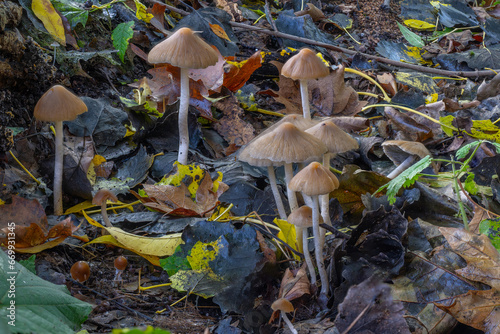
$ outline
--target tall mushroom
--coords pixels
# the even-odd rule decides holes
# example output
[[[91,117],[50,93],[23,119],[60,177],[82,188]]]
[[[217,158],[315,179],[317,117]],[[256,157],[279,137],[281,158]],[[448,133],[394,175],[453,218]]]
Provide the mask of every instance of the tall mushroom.
[[[323,253],[323,244],[320,244],[319,219],[319,211],[318,196],[320,195],[327,194],[339,187],[339,182],[334,174],[317,162],[312,162],[306,167],[294,176],[288,185],[288,187],[294,191],[301,192],[306,195],[311,196],[312,200],[312,213],[316,260],[321,282],[321,294],[326,295],[328,294],[329,286],[328,278],[324,264]]]
[[[299,80],[303,112],[303,117],[306,119],[311,119],[309,100],[309,96],[307,86],[308,85],[307,81],[310,80],[328,76],[330,72],[328,67],[311,49],[303,48],[298,54],[290,58],[284,65],[280,74],[293,80]]]
[[[154,64],[167,63],[180,68],[180,91],[179,114],[178,120],[179,128],[179,146],[178,159],[179,163],[186,165],[188,162],[189,136],[188,125],[188,111],[190,95],[189,90],[189,69],[196,69],[205,68],[216,64],[218,60],[218,54],[213,48],[199,37],[189,28],[181,28],[168,38],[155,46],[148,55],[148,62]]]
[[[336,125],[330,120],[326,120],[306,130],[306,132],[311,134],[317,138],[326,145],[329,151],[323,154],[323,166],[330,169],[330,159],[336,154],[345,152],[359,148],[358,142]],[[331,226],[331,224],[329,209],[329,194],[320,195],[321,215],[325,223]],[[320,241],[323,245],[325,238],[325,230],[321,228],[321,237]]]
[[[399,140],[390,140],[383,143],[382,146],[384,152],[389,158],[397,167],[391,173],[386,176],[391,179],[392,179],[399,175],[406,169],[411,166],[414,162],[431,154],[428,150],[422,143],[418,142],[414,142]]]
[[[111,223],[107,214],[107,200],[110,200],[112,202],[116,202],[119,200],[118,199],[114,193],[107,189],[100,189],[94,196],[92,202],[93,205],[96,205],[101,206],[101,212],[102,218],[105,223],[106,227],[114,227]]]
[[[75,119],[78,115],[87,111],[87,107],[83,101],[77,96],[72,93],[62,86],[55,85],[42,95],[35,107],[34,112],[34,117],[38,120],[43,121],[54,122],[55,133],[55,154],[54,177],[54,184],[53,188],[54,196],[54,215],[63,215],[62,191],[63,169],[64,148],[63,147],[63,121],[70,121]]]

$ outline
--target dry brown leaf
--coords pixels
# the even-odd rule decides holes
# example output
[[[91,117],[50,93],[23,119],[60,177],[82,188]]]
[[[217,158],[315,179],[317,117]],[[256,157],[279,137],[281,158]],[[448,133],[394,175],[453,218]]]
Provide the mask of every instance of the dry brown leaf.
[[[307,276],[305,263],[301,268],[291,271],[288,267],[284,274],[283,278],[281,282],[278,298],[285,298],[290,301],[292,301],[301,297],[306,294],[310,294],[310,282]],[[279,317],[279,310],[273,312],[269,321],[270,324]]]
[[[229,70],[224,75],[223,86],[234,92],[241,88],[248,80],[255,70],[261,67],[262,61],[262,56],[260,52],[255,52],[252,56],[245,60],[237,64],[229,64]]]
[[[422,142],[426,140],[434,137],[432,130],[428,127],[424,125],[419,123],[405,113],[399,112],[395,108],[391,107],[385,107],[384,112],[387,117],[394,128],[398,130],[398,139],[405,140]]]
[[[224,116],[217,121],[212,127],[231,145],[232,144],[239,146],[242,146],[248,143],[252,139],[254,138],[254,127],[240,118],[244,113],[237,100],[233,94],[227,98],[213,104],[216,108],[221,110]]]
[[[394,77],[391,73],[385,73],[381,75],[377,75],[377,79],[380,84],[389,96],[393,97],[397,92],[397,84]]]

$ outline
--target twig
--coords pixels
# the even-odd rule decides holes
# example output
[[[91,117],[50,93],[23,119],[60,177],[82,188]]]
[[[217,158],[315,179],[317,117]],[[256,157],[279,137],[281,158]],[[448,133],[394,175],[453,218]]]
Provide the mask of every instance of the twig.
[[[257,27],[241,23],[230,21],[229,23],[231,26],[236,27],[250,31],[258,31],[263,33],[304,43],[318,46],[335,51],[344,53],[349,55],[353,55],[357,54],[369,59],[376,60],[376,61],[399,67],[411,69],[416,71],[447,76],[457,76],[474,78],[494,76],[495,72],[490,70],[474,71],[450,71],[410,64],[385,58],[355,51],[325,43],[305,38],[270,30]],[[172,6],[161,3],[163,5],[168,9],[172,11],[185,16],[190,14],[190,13]],[[151,0],[151,2],[159,2],[155,0]]]

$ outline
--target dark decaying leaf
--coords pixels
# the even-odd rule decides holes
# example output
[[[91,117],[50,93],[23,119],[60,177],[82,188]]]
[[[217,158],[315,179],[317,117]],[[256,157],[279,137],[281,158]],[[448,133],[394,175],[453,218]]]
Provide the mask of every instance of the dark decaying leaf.
[[[242,146],[248,143],[254,136],[254,129],[252,125],[246,122],[241,118],[244,114],[244,112],[235,96],[231,94],[232,95],[220,101],[214,103],[214,106],[222,111],[224,116],[218,120],[218,121],[213,127],[229,144],[233,144],[238,146]]]
[[[147,176],[149,170],[153,163],[154,159],[153,155],[148,155],[146,150],[144,146],[140,146],[140,147],[136,154],[124,163],[118,170],[115,177],[123,181],[131,188],[142,182]]]
[[[465,70],[468,71],[475,69],[481,70],[487,68],[495,68],[500,62],[500,45],[495,45],[488,48],[477,49],[473,51],[467,51],[458,53],[446,54],[440,54],[435,59],[440,64],[443,69],[455,71]]]
[[[422,142],[428,139],[433,138],[433,133],[431,129],[425,125],[419,123],[405,113],[398,111],[394,108],[390,107],[385,107],[384,112],[387,117],[390,121],[394,128],[398,130],[398,134],[397,138],[401,140],[417,141]]]
[[[410,333],[407,323],[403,317],[404,311],[402,303],[398,301],[394,301],[391,295],[391,289],[389,285],[382,283],[379,278],[373,276],[360,284],[350,288],[345,299],[339,306],[339,312],[335,320],[335,326],[341,334],[349,328],[348,332],[361,334],[380,333],[393,334]]]

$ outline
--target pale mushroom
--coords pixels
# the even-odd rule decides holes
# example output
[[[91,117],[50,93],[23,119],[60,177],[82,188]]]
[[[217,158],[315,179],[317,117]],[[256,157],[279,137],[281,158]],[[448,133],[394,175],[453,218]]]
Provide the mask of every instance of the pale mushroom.
[[[391,173],[387,175],[388,178],[392,179],[400,174],[418,160],[432,154],[428,150],[422,143],[418,142],[414,142],[399,140],[390,140],[383,143],[382,147],[384,151],[388,158],[398,167],[391,172]]]
[[[285,298],[281,298],[277,300],[271,305],[272,310],[275,311],[280,311],[281,316],[283,320],[287,325],[292,333],[294,334],[298,334],[297,330],[296,330],[291,322],[286,315],[286,313],[294,312],[294,308],[292,303],[286,299]]]

